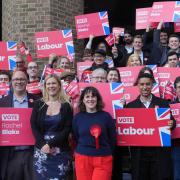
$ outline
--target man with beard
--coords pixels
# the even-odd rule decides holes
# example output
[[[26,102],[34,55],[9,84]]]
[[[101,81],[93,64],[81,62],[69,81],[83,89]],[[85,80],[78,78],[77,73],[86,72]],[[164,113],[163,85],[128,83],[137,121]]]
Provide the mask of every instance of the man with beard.
[[[129,55],[130,54],[133,52],[133,46],[132,41],[133,43],[133,38],[132,34],[129,30],[125,30],[124,37],[124,42],[125,44],[123,45],[117,44],[116,43],[114,47],[112,47],[112,51],[114,64],[115,67],[122,67],[126,66],[126,62]]]

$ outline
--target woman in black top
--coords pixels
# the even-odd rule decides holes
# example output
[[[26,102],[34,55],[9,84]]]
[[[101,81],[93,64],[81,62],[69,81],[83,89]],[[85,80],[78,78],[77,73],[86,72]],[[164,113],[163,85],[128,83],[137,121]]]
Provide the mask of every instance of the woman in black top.
[[[43,98],[35,103],[32,114],[31,121],[32,130],[35,138],[34,165],[35,169],[36,179],[40,180],[43,179],[56,179],[60,180],[62,179],[66,179],[70,172],[71,168],[71,161],[70,150],[68,142],[68,137],[71,130],[72,119],[73,115],[68,99],[64,93],[62,88],[61,83],[57,76],[53,75],[48,75],[45,80],[44,87]]]

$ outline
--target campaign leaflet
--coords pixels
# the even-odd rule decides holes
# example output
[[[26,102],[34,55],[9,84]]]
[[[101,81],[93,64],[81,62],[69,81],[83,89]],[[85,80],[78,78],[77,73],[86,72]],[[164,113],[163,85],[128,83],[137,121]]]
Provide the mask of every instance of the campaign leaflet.
[[[171,146],[171,137],[170,130],[168,126],[168,122],[170,119],[170,109],[168,108],[123,108],[125,109],[116,110],[116,117],[117,139],[117,145],[120,146],[160,146],[158,147],[165,146]]]

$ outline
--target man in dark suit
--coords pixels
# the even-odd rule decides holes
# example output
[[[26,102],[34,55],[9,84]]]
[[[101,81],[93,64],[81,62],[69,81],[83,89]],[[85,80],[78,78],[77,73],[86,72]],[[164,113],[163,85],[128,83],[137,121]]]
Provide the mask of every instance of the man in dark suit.
[[[1,156],[0,154],[1,159],[0,166],[0,176],[2,180],[32,180],[33,178],[33,166],[32,162],[33,156],[33,147],[31,146],[8,146],[4,147],[0,147],[1,151]],[[31,108],[33,107],[33,103],[36,98],[32,95],[28,94],[26,91],[26,86],[28,81],[27,76],[23,71],[18,70],[13,73],[12,78],[12,93],[5,97],[0,100],[0,107],[4,107],[25,108]]]
[[[171,152],[171,148],[165,147],[131,147],[132,169],[132,174],[133,180],[146,180],[144,179],[152,180],[156,180],[154,179],[161,180],[171,180],[172,178],[172,171]],[[152,88],[153,84],[153,79],[154,79],[152,75],[146,73],[138,75],[138,80],[137,80],[140,93],[140,96],[135,100],[129,103],[126,107],[129,108],[153,108],[157,107],[162,108],[167,108],[169,107],[169,103],[165,100],[157,97],[152,94],[151,93]],[[173,119],[168,122],[168,124],[169,128],[173,129],[175,126],[175,122],[173,118],[171,117]],[[144,121],[146,121],[146,119],[144,116]]]

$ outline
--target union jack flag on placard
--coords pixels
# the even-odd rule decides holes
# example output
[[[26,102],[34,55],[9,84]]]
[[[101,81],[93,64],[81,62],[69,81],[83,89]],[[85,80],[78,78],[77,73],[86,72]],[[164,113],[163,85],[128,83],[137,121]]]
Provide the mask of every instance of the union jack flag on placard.
[[[124,88],[123,83],[118,83],[112,82],[114,83],[110,83],[110,88],[111,94],[116,94],[123,93],[124,92]]]
[[[179,22],[180,20],[180,11],[174,11],[173,18],[173,22]]]
[[[108,15],[107,11],[106,11],[99,12],[99,15],[100,19],[107,19],[108,17]]]
[[[72,37],[72,30],[70,29],[64,29],[66,30],[62,30],[62,33],[64,38]]]
[[[104,33],[104,35],[109,35],[110,33],[109,22],[104,22],[103,24],[102,22],[102,26]]]
[[[170,117],[170,108],[157,108],[155,109],[156,115],[157,120],[167,120],[168,119],[169,121]]]
[[[5,43],[7,43],[7,51],[16,51],[17,49],[17,42],[13,41],[9,41]]]
[[[113,114],[115,115],[112,117],[116,118],[116,110],[122,109],[123,108],[123,104],[121,100],[120,99],[118,100],[112,100]]]
[[[168,130],[168,126],[166,127],[159,127],[159,132],[161,144],[163,146],[171,146],[171,140],[170,136],[171,136],[170,130]]]

